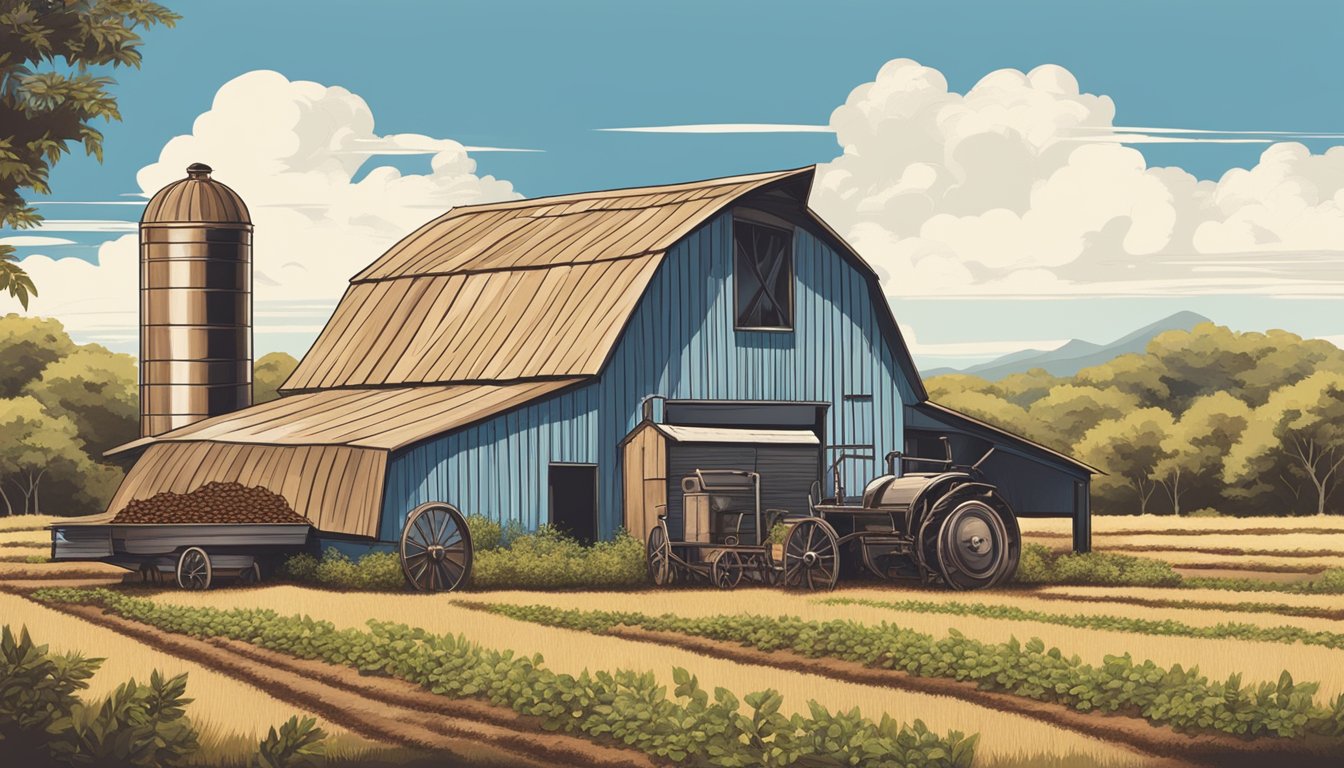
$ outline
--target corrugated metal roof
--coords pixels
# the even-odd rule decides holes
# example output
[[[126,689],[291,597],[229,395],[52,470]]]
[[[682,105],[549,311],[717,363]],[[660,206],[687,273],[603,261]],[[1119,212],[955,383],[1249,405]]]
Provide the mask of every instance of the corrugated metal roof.
[[[819,445],[820,442],[816,434],[808,430],[775,430],[703,427],[661,424],[654,424],[655,428],[676,442],[708,443],[757,444],[788,444]]]
[[[328,324],[283,388],[286,393],[324,388],[491,381],[597,375],[668,248],[742,195],[782,182],[797,182],[803,200],[814,170],[810,168],[657,187],[604,191],[457,208],[414,231],[354,278]]]
[[[162,442],[227,443],[297,446],[334,445],[392,451],[428,437],[456,429],[552,393],[582,380],[574,379],[523,382],[505,385],[447,385],[414,387],[328,390],[287,396],[235,412],[214,417],[165,434],[128,443],[109,453],[119,453]]]

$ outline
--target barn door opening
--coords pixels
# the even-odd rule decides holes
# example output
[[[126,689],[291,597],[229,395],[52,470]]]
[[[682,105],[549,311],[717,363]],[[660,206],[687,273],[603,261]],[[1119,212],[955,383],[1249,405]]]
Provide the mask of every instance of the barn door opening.
[[[597,538],[598,524],[597,466],[589,464],[550,464],[549,469],[549,519],[553,526],[584,544],[591,544]]]

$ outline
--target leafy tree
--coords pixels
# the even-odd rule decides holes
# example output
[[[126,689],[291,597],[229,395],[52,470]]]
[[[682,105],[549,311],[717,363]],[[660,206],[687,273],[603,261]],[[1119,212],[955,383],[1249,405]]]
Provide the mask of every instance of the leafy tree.
[[[930,399],[941,403],[944,397],[969,391],[974,392],[992,393],[995,389],[994,384],[983,378],[968,374],[946,374],[931,378],[924,382],[925,388],[929,395]]]
[[[72,352],[75,346],[58,321],[53,319],[31,318],[10,313],[0,318],[0,397],[13,397],[19,395],[27,384],[36,379],[47,365]]]
[[[1044,442],[1065,450],[1071,447],[1088,431],[1104,420],[1116,419],[1139,407],[1138,398],[1131,394],[1115,389],[1099,389],[1095,387],[1064,384],[1053,388],[1029,407],[1028,416],[1037,423],[1036,432],[1047,436]]]
[[[1039,424],[1030,417],[1026,410],[1003,399],[992,393],[976,391],[964,391],[957,393],[950,393],[938,398],[933,398],[935,402],[1009,431],[1038,441],[1043,437]]]
[[[1035,368],[1024,372],[1011,374],[994,383],[995,391],[1003,398],[1027,409],[1035,402],[1049,393],[1055,386],[1069,382],[1068,378],[1055,376],[1042,368]]]
[[[1290,484],[1296,482],[1310,492],[1303,494],[1313,499],[1316,513],[1323,514],[1340,481],[1340,468],[1344,463],[1344,374],[1330,371],[1322,371],[1274,392],[1263,406],[1255,410],[1249,426],[1227,457],[1226,479],[1231,483],[1256,483],[1278,474],[1281,481]]]
[[[0,227],[30,228],[42,221],[39,213],[20,196],[23,189],[49,195],[49,171],[69,150],[71,141],[82,145],[86,154],[102,160],[102,134],[92,125],[97,119],[120,120],[116,98],[108,91],[114,80],[90,73],[92,67],[140,66],[141,31],[158,24],[171,27],[180,17],[158,4],[144,0],[5,0],[0,3],[0,109]],[[30,294],[36,294],[36,287],[15,260],[13,247],[0,244],[0,290],[6,290],[26,308]]]
[[[27,385],[24,391],[41,401],[50,414],[68,416],[75,424],[79,435],[95,459],[108,449],[135,439],[139,434],[139,402],[136,384],[137,376],[135,359],[130,355],[113,353],[98,345],[90,344],[78,347],[68,355],[49,364],[43,369],[40,377]]]
[[[1182,499],[1192,494],[1209,506],[1222,499],[1220,489],[1224,459],[1229,447],[1238,441],[1251,420],[1251,407],[1229,393],[1221,392],[1195,400],[1178,421],[1162,445],[1164,456],[1156,465],[1154,475],[1167,494],[1175,515],[1181,515]]]
[[[1203,323],[1188,331],[1169,331],[1154,338],[1147,351],[1153,369],[1159,374],[1169,393],[1168,407],[1178,413],[1197,397],[1214,392],[1228,392],[1255,406],[1263,404],[1274,389],[1300,380],[1318,370],[1344,370],[1344,353],[1328,341],[1306,339],[1278,329],[1267,333],[1235,332],[1226,327]]]
[[[1114,389],[1135,396],[1143,406],[1162,406],[1168,401],[1170,391],[1159,370],[1148,355],[1126,354],[1117,357],[1106,363],[1081,370],[1076,374],[1074,383],[1104,389]]]
[[[1119,418],[1102,422],[1087,433],[1075,448],[1081,459],[1106,471],[1110,475],[1095,479],[1094,488],[1105,494],[1111,492],[1110,501],[1116,501],[1115,490],[1128,489],[1138,498],[1140,514],[1147,514],[1150,501],[1158,486],[1154,476],[1158,464],[1167,456],[1164,445],[1174,430],[1174,420],[1170,413],[1159,408],[1143,408],[1131,412]]]
[[[253,384],[253,403],[261,403],[275,399],[278,395],[277,390],[293,372],[299,362],[292,356],[283,352],[271,352],[262,357],[254,363]]]

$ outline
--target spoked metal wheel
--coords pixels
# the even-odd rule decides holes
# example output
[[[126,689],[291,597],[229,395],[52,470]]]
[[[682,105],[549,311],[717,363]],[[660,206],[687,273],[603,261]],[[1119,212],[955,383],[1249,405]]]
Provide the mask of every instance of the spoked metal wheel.
[[[178,586],[183,589],[192,590],[207,590],[211,585],[213,573],[211,562],[207,553],[199,547],[192,547],[185,550],[180,554],[176,567],[175,573]]]
[[[646,559],[649,578],[656,586],[666,586],[672,582],[674,575],[674,567],[672,561],[672,552],[670,542],[665,525],[661,521],[650,530],[646,546]]]
[[[446,503],[431,502],[417,507],[409,515],[401,537],[400,554],[403,571],[409,583],[418,591],[450,591],[464,584],[469,578],[472,565],[472,549],[470,535],[464,518],[456,508]]]
[[[739,585],[743,577],[744,568],[742,559],[736,550],[721,550],[711,563],[710,574],[711,582],[717,587],[724,590],[731,590]]]
[[[811,590],[832,590],[835,586],[839,571],[839,550],[837,534],[831,526],[820,518],[808,518],[796,522],[784,544],[784,585],[793,588],[805,588]]]
[[[991,586],[1011,574],[1010,568],[1015,567],[1017,543],[999,513],[987,503],[977,500],[968,500],[960,503],[942,520],[938,528],[936,562],[939,574],[949,587],[959,590],[970,590]]]

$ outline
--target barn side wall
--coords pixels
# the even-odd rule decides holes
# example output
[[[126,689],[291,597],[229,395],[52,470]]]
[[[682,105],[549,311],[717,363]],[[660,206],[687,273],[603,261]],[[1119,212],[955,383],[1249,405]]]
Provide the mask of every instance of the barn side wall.
[[[547,465],[551,462],[596,463],[599,467],[600,534],[608,538],[623,522],[621,440],[640,422],[642,398],[817,401],[829,403],[826,443],[874,442],[879,460],[850,463],[846,469],[846,487],[857,493],[879,468],[882,452],[902,447],[903,404],[915,402],[914,389],[897,362],[895,340],[883,337],[881,314],[886,308],[873,306],[872,293],[861,272],[805,228],[794,230],[795,282],[794,330],[786,333],[735,330],[731,214],[722,214],[671,248],[626,328],[600,380],[398,453],[389,464],[381,532],[383,539],[396,539],[408,511],[425,500],[443,500],[499,520],[517,520],[530,529],[547,521]]]

